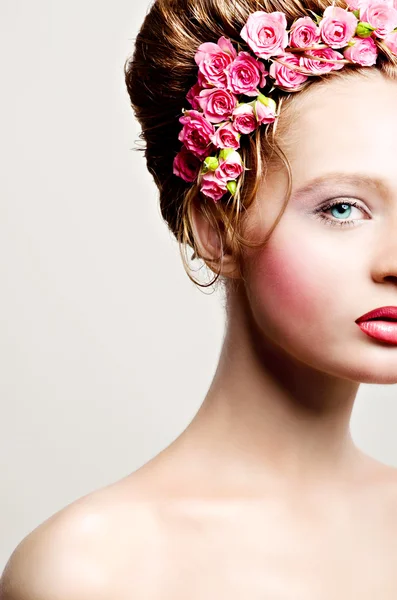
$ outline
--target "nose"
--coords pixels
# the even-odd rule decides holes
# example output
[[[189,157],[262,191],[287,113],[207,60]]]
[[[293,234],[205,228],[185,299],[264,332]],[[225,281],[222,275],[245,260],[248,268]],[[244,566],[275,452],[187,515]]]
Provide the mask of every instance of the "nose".
[[[372,276],[375,281],[381,283],[389,283],[393,284],[397,287],[397,210],[394,214],[389,216],[388,221],[388,230],[382,232],[382,238],[377,245],[377,250],[373,266],[373,271]]]

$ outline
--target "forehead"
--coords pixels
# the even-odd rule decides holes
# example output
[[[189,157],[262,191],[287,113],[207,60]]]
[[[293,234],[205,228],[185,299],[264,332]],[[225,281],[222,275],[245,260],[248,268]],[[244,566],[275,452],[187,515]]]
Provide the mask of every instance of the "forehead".
[[[377,71],[366,77],[348,77],[344,79],[329,81],[325,85],[313,86],[299,98],[295,98],[291,105],[292,124],[285,138],[285,152],[291,165],[293,185],[294,190],[327,172],[354,173],[367,173],[368,175],[385,179],[397,189],[396,151],[397,143],[397,82],[386,78]]]

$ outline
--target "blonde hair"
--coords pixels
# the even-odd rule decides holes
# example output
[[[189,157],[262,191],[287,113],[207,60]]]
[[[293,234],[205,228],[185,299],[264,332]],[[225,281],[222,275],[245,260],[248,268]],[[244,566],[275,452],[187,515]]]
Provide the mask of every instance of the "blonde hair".
[[[272,124],[259,127],[252,135],[243,135],[240,140],[241,146],[239,150],[247,169],[238,180],[236,194],[225,201],[214,202],[201,194],[196,183],[187,183],[173,174],[173,159],[182,146],[178,138],[181,127],[179,120],[183,107],[191,108],[186,99],[187,92],[197,81],[198,71],[194,56],[199,45],[209,41],[217,42],[221,35],[230,38],[233,44],[244,44],[239,34],[250,14],[258,10],[284,12],[289,26],[297,17],[312,16],[311,11],[321,15],[331,3],[323,0],[308,0],[304,5],[298,0],[180,0],[156,0],[146,16],[136,39],[133,54],[126,61],[124,67],[125,81],[134,113],[141,126],[140,138],[145,142],[144,152],[148,168],[159,190],[161,214],[178,241],[185,270],[192,281],[201,287],[212,286],[220,276],[225,246],[240,266],[243,249],[263,247],[282,216],[289,200],[292,185],[289,161],[281,149],[280,140],[288,133],[292,117],[288,109],[294,102],[294,94],[275,90],[271,93],[283,114]],[[243,235],[248,209],[252,204],[269,168],[281,164],[286,168],[288,176],[288,192],[281,212],[263,240],[257,243]],[[364,75],[370,69],[377,69],[390,78],[397,79],[397,58],[380,39],[375,39],[379,51],[376,65],[372,67],[345,65],[343,69],[332,71],[328,74],[310,78],[302,87],[303,92],[312,85],[320,85],[331,77],[344,78],[353,74]],[[218,234],[221,247],[219,261],[200,255],[192,224],[192,210],[196,205]],[[189,246],[193,251],[191,258],[200,257],[216,276],[210,283],[203,283],[192,277],[187,252]],[[335,0],[334,5],[346,8],[347,4],[342,0]]]

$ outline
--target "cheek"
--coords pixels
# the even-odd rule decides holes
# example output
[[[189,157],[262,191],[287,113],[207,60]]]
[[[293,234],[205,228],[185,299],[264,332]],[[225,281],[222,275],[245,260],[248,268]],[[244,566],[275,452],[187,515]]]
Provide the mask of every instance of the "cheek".
[[[302,241],[298,244],[292,240],[288,243],[284,240],[281,245],[271,244],[256,257],[255,264],[250,274],[250,284],[251,298],[262,315],[273,321],[288,322],[292,321],[298,326],[304,322],[311,322],[322,313],[332,297],[332,291],[336,282],[334,276],[323,268],[324,262],[318,251],[312,244]]]

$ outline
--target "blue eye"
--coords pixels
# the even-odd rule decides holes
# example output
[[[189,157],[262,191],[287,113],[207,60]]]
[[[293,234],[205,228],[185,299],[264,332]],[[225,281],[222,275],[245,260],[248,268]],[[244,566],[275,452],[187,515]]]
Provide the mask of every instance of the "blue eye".
[[[330,219],[325,213],[331,209],[338,207],[338,210],[333,212],[342,217],[348,218],[351,213],[351,208],[355,207],[364,212],[363,210],[357,202],[350,202],[344,201],[342,202],[332,202],[316,210],[315,213],[321,220],[325,221],[327,225],[336,226],[354,226],[361,219],[345,220],[341,220],[333,215],[336,218]]]

